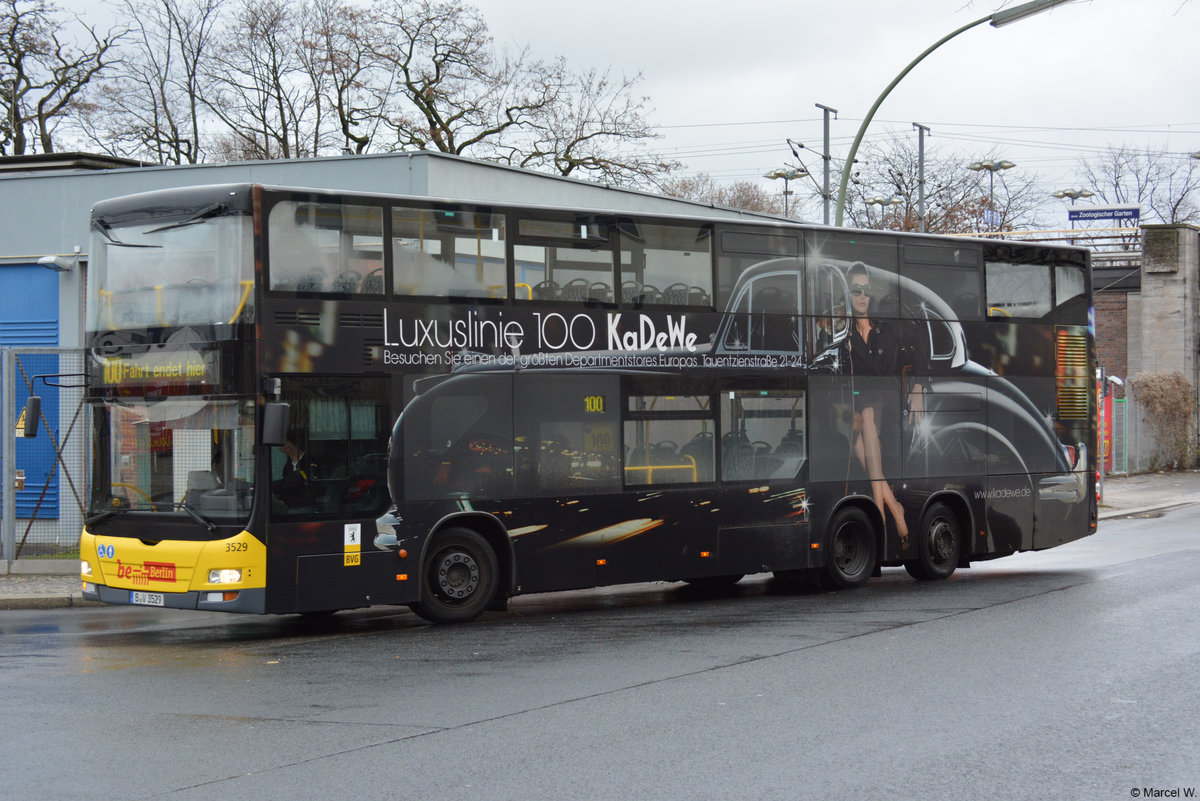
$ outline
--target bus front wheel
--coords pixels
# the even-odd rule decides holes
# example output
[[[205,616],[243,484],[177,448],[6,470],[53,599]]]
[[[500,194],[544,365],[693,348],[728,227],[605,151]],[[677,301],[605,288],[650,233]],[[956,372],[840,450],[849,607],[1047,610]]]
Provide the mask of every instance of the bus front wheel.
[[[939,502],[932,505],[924,515],[918,534],[918,551],[917,558],[904,564],[911,576],[920,580],[942,580],[953,574],[960,558],[962,543],[959,520],[953,509],[945,503]]]
[[[861,510],[855,507],[846,507],[836,513],[829,525],[825,558],[824,582],[832,588],[847,589],[860,586],[866,582],[875,568],[876,558],[876,539],[875,530],[868,516]]]
[[[499,571],[495,553],[483,537],[473,530],[465,528],[449,528],[437,534],[427,553],[421,572],[421,599],[410,607],[420,616],[434,623],[454,623],[474,620],[488,607],[496,590]]]

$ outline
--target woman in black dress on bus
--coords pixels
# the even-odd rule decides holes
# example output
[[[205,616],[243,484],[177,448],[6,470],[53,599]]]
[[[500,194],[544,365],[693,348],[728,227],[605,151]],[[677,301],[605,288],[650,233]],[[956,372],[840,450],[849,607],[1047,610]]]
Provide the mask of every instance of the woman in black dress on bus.
[[[898,322],[871,318],[872,292],[869,272],[865,264],[856,261],[847,272],[854,321],[847,341],[850,371],[853,376],[902,378],[909,371],[919,376],[928,373],[928,356],[920,353],[920,347],[904,348]],[[890,513],[900,537],[907,538],[908,530],[903,508],[884,476],[881,431],[883,426],[899,426],[899,393],[876,388],[858,391],[854,427],[854,453],[865,468],[871,483],[873,498],[885,521]],[[908,391],[908,407],[911,423],[916,424],[923,409],[923,386],[914,382]]]

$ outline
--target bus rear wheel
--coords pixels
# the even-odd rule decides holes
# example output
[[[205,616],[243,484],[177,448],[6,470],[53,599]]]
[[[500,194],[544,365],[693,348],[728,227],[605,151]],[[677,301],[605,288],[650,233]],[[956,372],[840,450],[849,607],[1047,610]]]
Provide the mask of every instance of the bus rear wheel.
[[[483,537],[471,529],[455,527],[447,529],[435,535],[421,570],[420,600],[411,605],[412,610],[425,619],[435,623],[467,622],[475,619],[488,607],[496,590],[499,570],[495,553]]]
[[[875,530],[868,516],[860,509],[848,506],[836,513],[829,525],[825,558],[824,583],[833,588],[846,589],[860,586],[867,581],[875,567],[877,550]]]
[[[925,514],[918,532],[918,553],[916,559],[905,562],[904,566],[910,575],[919,580],[943,580],[954,573],[961,555],[962,539],[959,520],[953,509],[947,504],[939,502],[932,504]]]

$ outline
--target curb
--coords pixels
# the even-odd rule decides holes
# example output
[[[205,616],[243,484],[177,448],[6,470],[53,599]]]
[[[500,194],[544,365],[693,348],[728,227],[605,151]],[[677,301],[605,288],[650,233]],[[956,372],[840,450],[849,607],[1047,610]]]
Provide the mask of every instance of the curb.
[[[1200,503],[1200,498],[1192,499],[1159,504],[1148,506],[1123,509],[1112,509],[1108,511],[1103,511],[1098,514],[1098,521],[1118,519],[1168,510],[1190,505]]]
[[[85,600],[80,592],[68,595],[55,594],[47,595],[20,595],[0,596],[0,611],[27,610],[43,610],[82,607],[93,607],[104,606],[103,602]]]

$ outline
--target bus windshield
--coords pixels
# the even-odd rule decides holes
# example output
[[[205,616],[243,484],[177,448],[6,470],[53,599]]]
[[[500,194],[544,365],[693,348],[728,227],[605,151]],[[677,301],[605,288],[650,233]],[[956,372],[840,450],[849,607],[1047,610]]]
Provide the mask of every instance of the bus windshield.
[[[244,525],[251,509],[254,469],[254,401],[195,397],[129,397],[93,403],[96,447],[90,515],[100,515],[123,511],[169,513],[193,518],[205,525]]]
[[[189,209],[186,215],[171,219],[110,220],[98,215],[94,218],[89,267],[87,325],[90,331],[251,322],[253,318],[253,249],[251,216],[230,212],[218,203],[196,209]]]

